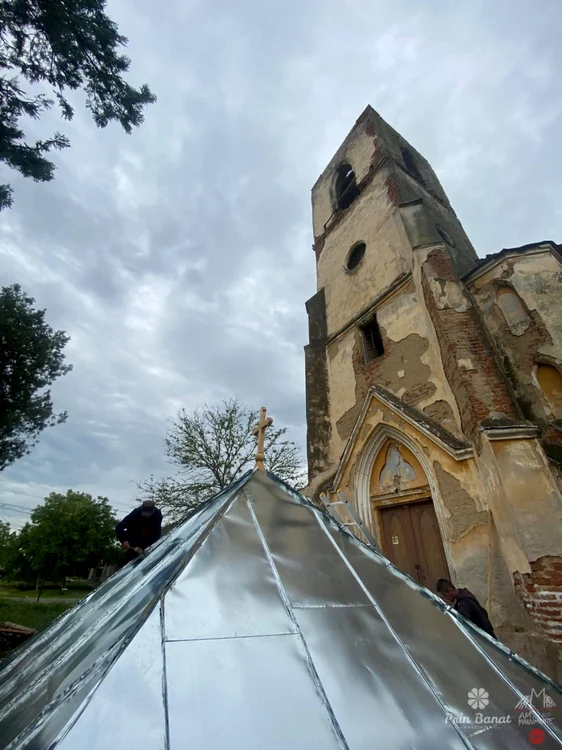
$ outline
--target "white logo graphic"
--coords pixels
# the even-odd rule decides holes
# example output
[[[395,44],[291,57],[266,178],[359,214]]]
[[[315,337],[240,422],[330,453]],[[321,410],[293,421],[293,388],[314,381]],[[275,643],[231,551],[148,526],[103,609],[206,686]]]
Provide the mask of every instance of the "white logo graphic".
[[[556,705],[554,700],[545,692],[545,687],[541,691],[537,692],[533,689],[530,695],[525,696],[516,704],[515,709],[518,710],[526,710],[534,708],[540,708],[545,709],[554,708]]]
[[[482,709],[486,707],[489,703],[489,695],[487,691],[481,688],[474,688],[468,692],[468,705],[474,709]]]

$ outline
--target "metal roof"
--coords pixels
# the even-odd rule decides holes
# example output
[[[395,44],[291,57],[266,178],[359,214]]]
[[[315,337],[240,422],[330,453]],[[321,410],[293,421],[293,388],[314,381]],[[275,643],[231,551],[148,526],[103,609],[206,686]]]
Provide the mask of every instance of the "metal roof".
[[[267,472],[253,471],[242,477],[152,548],[147,556],[130,564],[13,655],[0,670],[0,736],[3,748],[75,750],[181,750],[185,748],[216,750],[404,749],[509,748],[562,748],[562,691],[545,677],[473,627],[375,551],[362,544],[301,495]]]

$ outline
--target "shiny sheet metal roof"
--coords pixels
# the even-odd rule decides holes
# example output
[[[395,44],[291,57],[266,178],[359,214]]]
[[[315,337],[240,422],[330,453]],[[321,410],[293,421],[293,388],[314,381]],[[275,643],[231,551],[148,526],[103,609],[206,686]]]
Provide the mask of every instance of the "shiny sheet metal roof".
[[[130,564],[10,658],[0,671],[0,740],[1,747],[68,750],[184,750],[310,750],[314,748],[362,750],[493,748],[562,748],[562,691],[549,680],[469,624],[418,585],[271,474],[256,470],[232,485],[155,546],[146,557]]]

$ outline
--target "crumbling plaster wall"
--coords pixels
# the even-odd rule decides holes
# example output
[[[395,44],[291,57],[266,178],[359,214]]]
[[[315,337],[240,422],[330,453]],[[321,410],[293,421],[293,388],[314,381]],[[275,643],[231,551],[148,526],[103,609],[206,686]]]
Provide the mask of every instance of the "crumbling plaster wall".
[[[317,181],[312,190],[313,224],[313,231],[315,240],[322,235],[334,212],[334,185],[337,168],[341,163],[348,163],[354,171],[357,184],[368,176],[374,149],[372,136],[367,131],[365,124],[352,131],[338,150],[328,166]]]
[[[339,486],[349,498],[354,498],[378,541],[381,542],[381,531],[367,499],[367,507],[360,507],[366,502],[359,497],[358,467],[369,445],[386,426],[399,431],[410,450],[414,448],[415,454],[424,466],[436,511],[451,576],[454,581],[471,589],[482,602],[486,602],[488,586],[488,494],[476,461],[471,458],[458,461],[419,430],[373,397],[365,418],[357,433],[354,444],[341,471]],[[492,610],[495,623],[500,626],[505,623],[520,624],[525,614],[515,594],[513,583],[498,546],[494,552],[493,579],[493,601]]]
[[[324,288],[326,297],[328,336],[337,333],[399,277],[410,270],[412,254],[399,212],[390,200],[385,182],[385,170],[380,170],[362,193],[346,211],[349,216],[330,231],[317,261],[317,288]],[[364,257],[360,264],[351,272],[346,269],[346,261],[351,248],[358,242],[365,242],[366,248]]]
[[[471,281],[468,285],[481,312],[488,328],[503,356],[505,365],[513,384],[525,417],[543,426],[552,418],[551,409],[533,374],[533,369],[537,360],[562,366],[562,267],[558,259],[549,251],[545,251],[507,257],[485,273]],[[510,286],[519,296],[529,311],[530,325],[515,328],[509,325],[497,302],[497,293],[502,283]]]
[[[458,436],[460,420],[455,400],[444,374],[437,349],[432,343],[430,322],[420,306],[415,285],[411,282],[380,304],[376,311],[385,349],[384,355],[366,364],[361,334],[356,326],[328,345],[328,368],[332,448],[330,453],[333,461],[338,460],[350,435],[370,385],[375,383],[386,387],[407,403],[440,422],[447,429]]]

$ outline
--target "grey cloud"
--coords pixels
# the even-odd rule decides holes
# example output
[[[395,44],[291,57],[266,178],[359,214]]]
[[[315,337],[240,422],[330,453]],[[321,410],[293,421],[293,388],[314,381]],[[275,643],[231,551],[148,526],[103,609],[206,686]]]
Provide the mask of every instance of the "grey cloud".
[[[147,111],[145,124],[130,137],[114,126],[98,132],[78,102],[76,119],[68,125],[52,117],[34,126],[40,134],[59,128],[70,135],[73,148],[55,157],[59,166],[55,182],[42,186],[16,179],[14,210],[2,214],[2,283],[20,282],[48,311],[49,322],[72,335],[68,355],[75,371],[53,387],[56,408],[69,410],[69,422],[45,433],[33,453],[3,474],[24,489],[32,482],[106,494],[122,507],[135,497],[134,479],[170,472],[161,447],[170,420],[182,404],[188,408],[233,395],[252,405],[266,404],[278,423],[290,425],[292,437],[305,444],[303,347],[308,333],[304,301],[315,292],[310,213],[310,188],[368,102],[432,162],[480,255],[540,238],[561,236],[560,153],[562,56],[557,37],[562,14],[558,2],[545,0],[538,15],[524,0],[491,6],[481,0],[467,4],[317,0],[285,3],[283,11],[254,0],[154,4],[151,0],[132,4],[116,1],[109,10],[130,40],[133,82],[148,81],[160,100]]]

